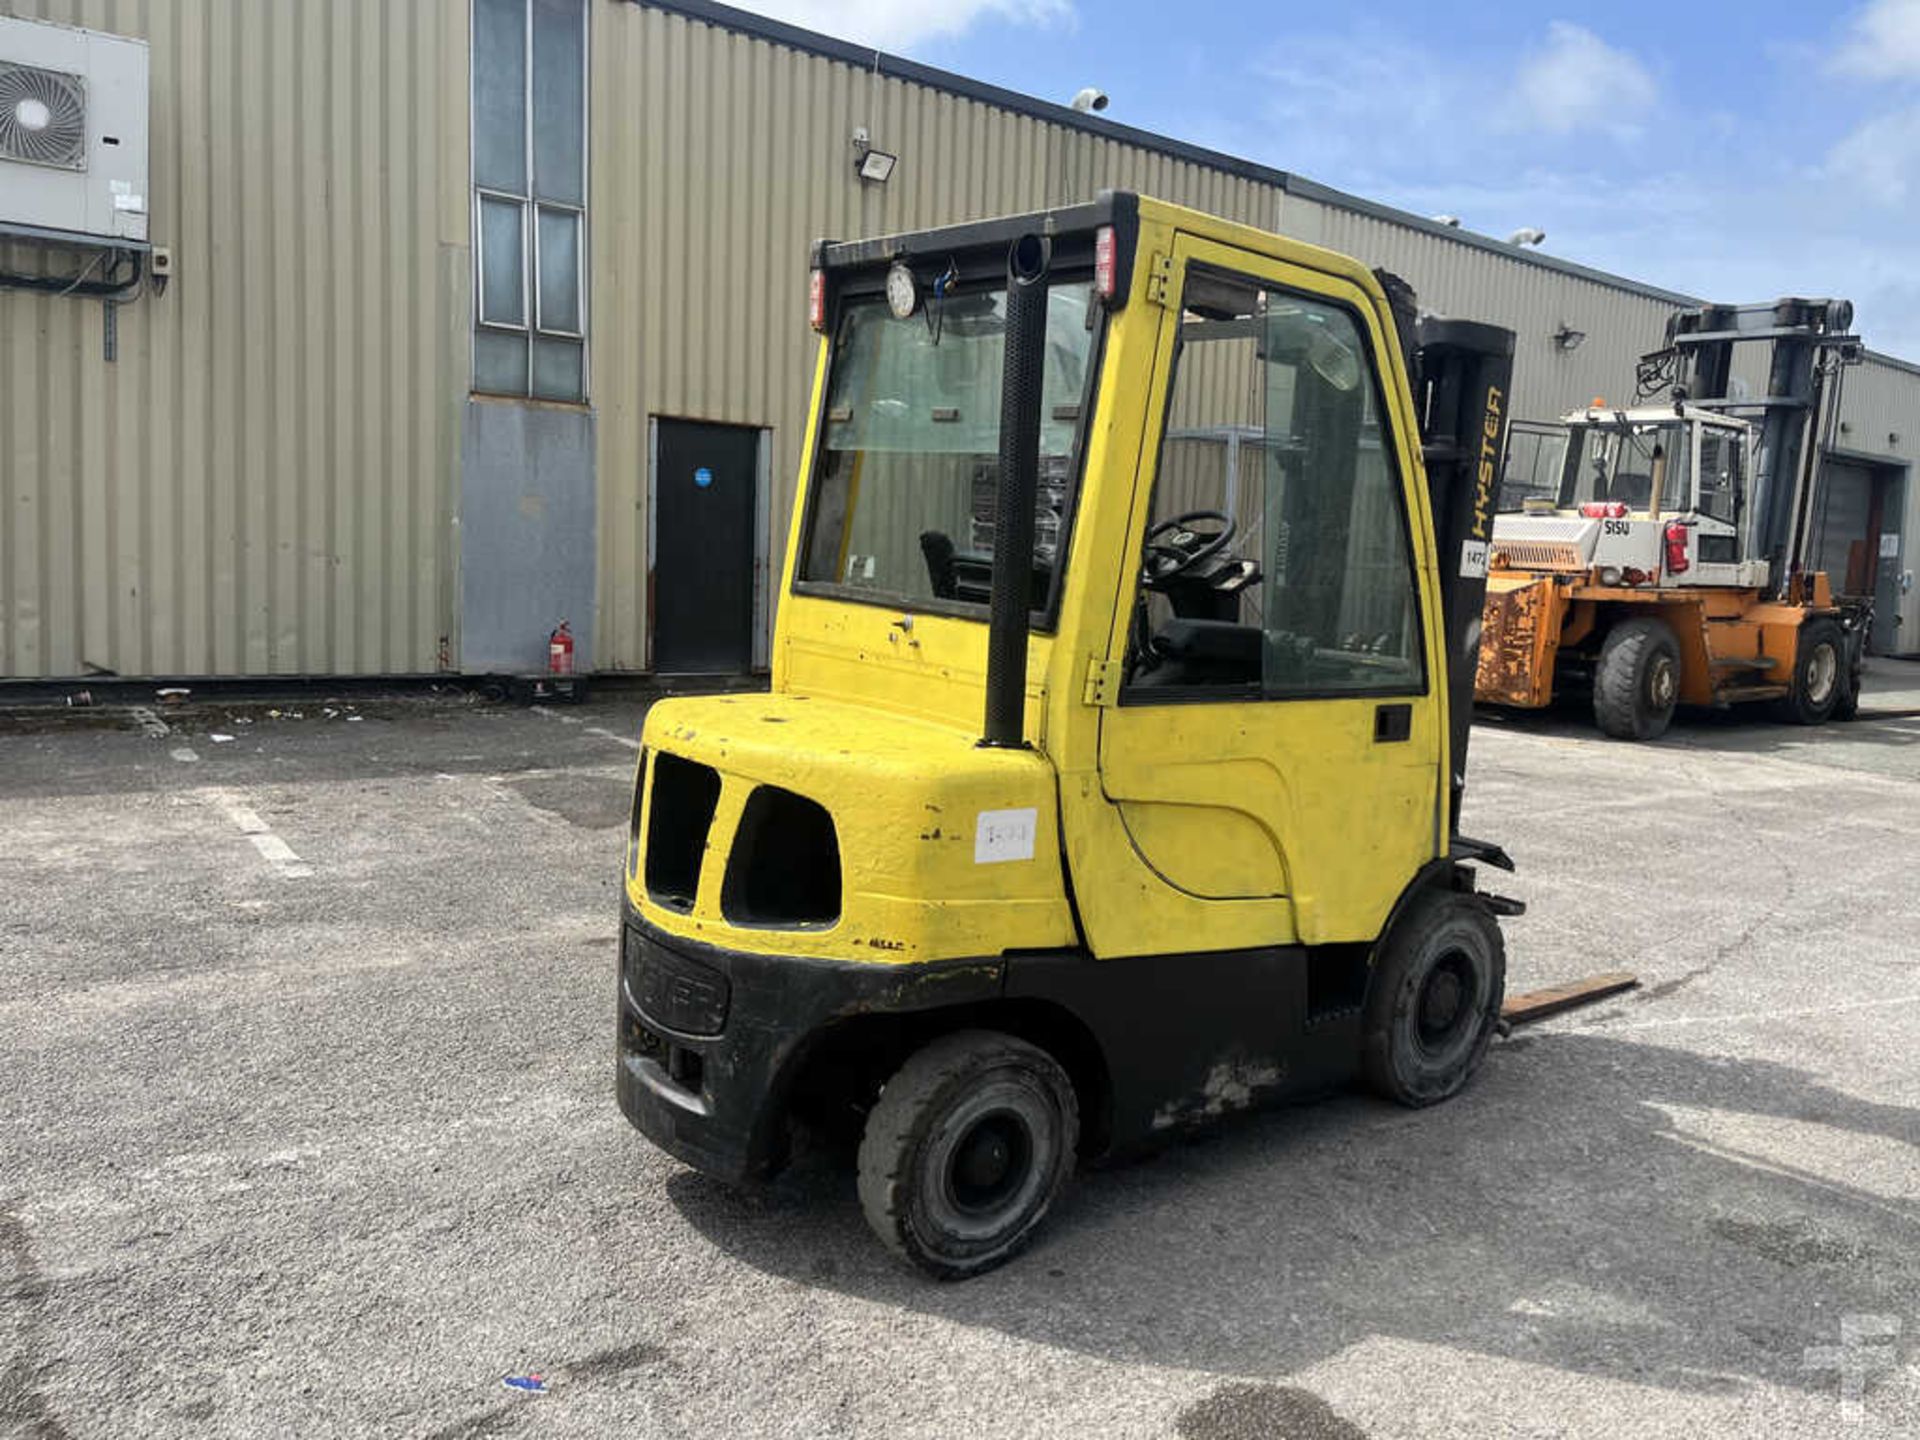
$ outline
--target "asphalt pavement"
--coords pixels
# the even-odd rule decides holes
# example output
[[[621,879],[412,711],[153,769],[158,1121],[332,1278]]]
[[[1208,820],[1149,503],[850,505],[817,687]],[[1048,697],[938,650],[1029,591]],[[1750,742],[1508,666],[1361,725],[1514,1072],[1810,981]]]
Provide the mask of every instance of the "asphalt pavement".
[[[1920,668],[1876,661],[1860,722],[1817,730],[1694,716],[1653,746],[1604,741],[1576,714],[1477,725],[1465,828],[1511,849],[1530,914],[1507,925],[1512,990],[1630,968],[1641,990],[1513,1034],[1463,1097],[1417,1114],[1353,1095],[1234,1121],[1152,1159],[1084,1174],[1035,1246],[1012,1266],[963,1285],[934,1285],[892,1263],[863,1227],[849,1177],[818,1160],[744,1196],[687,1171],[627,1128],[610,1094],[618,887],[639,702],[533,709],[447,698],[0,715],[0,1434],[27,1436],[1178,1436],[1196,1440],[1432,1440],[1436,1437],[1914,1437],[1920,1413]],[[508,1390],[503,1377],[536,1375],[547,1393]]]

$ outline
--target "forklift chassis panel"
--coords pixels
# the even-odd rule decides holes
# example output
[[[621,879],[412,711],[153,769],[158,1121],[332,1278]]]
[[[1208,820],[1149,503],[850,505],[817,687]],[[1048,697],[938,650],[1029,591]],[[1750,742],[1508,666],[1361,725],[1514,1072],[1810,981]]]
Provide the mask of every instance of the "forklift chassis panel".
[[[616,1089],[623,1112],[651,1140],[693,1167],[730,1183],[756,1180],[777,1171],[786,1159],[787,1122],[810,1057],[844,1032],[890,1018],[896,1025],[858,1031],[864,1044],[892,1029],[902,1050],[957,1026],[977,1023],[1045,1037],[1057,1051],[1063,1032],[1092,1042],[1082,1053],[1057,1055],[1073,1072],[1087,1120],[1085,1158],[1137,1150],[1159,1138],[1244,1107],[1336,1089],[1356,1076],[1368,947],[1289,947],[1102,960],[1076,950],[897,966],[759,954],[706,945],[662,933],[628,907],[623,934]],[[720,994],[728,997],[717,1033],[696,1034],[666,1021],[710,1031],[711,1006]]]

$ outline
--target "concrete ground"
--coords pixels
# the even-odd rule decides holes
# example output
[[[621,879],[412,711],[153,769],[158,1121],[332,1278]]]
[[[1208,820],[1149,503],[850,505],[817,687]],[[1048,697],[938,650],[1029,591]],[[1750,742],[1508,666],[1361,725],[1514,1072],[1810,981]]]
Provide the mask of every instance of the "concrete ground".
[[[1696,718],[1649,747],[1605,742],[1572,716],[1481,724],[1474,745],[1468,830],[1507,843],[1531,914],[1507,926],[1513,989],[1630,967],[1645,988],[1498,1043],[1480,1080],[1456,1102],[1416,1114],[1354,1096],[1235,1122],[1153,1160],[1085,1175],[1032,1251],[1006,1270],[938,1287],[891,1264],[863,1228],[849,1178],[812,1164],[755,1196],[734,1195],[668,1160],[628,1129],[610,1097],[617,887],[638,704],[546,711],[453,702],[230,708],[0,720],[0,1432],[17,1436],[1062,1435],[1344,1440],[1458,1436],[1906,1436],[1920,1428],[1920,669],[1879,663],[1861,722],[1814,731]],[[550,1394],[508,1393],[503,1375],[542,1373]]]

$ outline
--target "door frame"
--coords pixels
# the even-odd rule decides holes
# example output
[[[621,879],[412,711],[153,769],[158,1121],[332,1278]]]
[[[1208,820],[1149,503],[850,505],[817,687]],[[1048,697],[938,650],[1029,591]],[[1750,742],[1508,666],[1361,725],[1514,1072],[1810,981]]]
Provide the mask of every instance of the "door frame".
[[[658,549],[657,520],[657,479],[659,472],[660,422],[712,425],[755,432],[752,601],[749,673],[764,673],[768,667],[770,580],[770,489],[773,430],[771,426],[678,415],[651,413],[647,418],[645,524],[645,627],[643,665],[645,673],[655,674],[655,625],[654,582]]]

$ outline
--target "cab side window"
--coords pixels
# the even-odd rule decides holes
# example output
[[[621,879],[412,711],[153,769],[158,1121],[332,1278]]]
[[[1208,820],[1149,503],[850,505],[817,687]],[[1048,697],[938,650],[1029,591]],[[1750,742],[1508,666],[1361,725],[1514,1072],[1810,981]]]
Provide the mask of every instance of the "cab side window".
[[[1709,427],[1702,434],[1700,468],[1700,511],[1727,524],[1737,524],[1741,492],[1744,485],[1744,444],[1741,436]]]
[[[1422,636],[1403,493],[1367,340],[1356,317],[1340,305],[1196,265],[1188,274],[1169,406],[1143,551],[1124,699],[1299,698],[1420,692],[1425,682]]]

